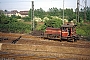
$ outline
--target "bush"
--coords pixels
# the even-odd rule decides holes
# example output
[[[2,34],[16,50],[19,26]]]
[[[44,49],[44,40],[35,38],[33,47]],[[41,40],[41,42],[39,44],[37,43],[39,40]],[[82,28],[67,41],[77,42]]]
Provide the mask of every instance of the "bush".
[[[57,20],[59,19],[55,20],[46,20],[44,25],[47,27],[49,27],[60,28],[62,24],[62,20]]]
[[[12,17],[4,16],[6,15],[2,14],[0,16],[1,20],[0,18],[0,31],[3,32],[7,32],[20,33],[26,33],[30,32],[31,28],[31,25],[30,24],[26,24],[23,22],[19,22],[16,17],[16,16],[13,15]]]
[[[31,28],[31,25],[29,24],[25,24],[21,22],[12,22],[14,23],[4,24],[0,24],[0,31],[5,32],[20,33],[26,33],[30,32]]]
[[[22,18],[25,22],[30,22],[31,20],[31,18],[27,16]]]
[[[90,24],[79,24],[77,27],[77,34],[84,36],[90,36]]]

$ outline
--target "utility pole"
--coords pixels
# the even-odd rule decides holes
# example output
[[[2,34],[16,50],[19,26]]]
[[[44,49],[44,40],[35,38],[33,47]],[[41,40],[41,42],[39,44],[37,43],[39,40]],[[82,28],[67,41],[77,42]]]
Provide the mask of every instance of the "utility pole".
[[[84,21],[85,22],[87,17],[86,16],[86,10],[87,4],[87,0],[85,0],[85,2],[84,13],[85,18]]]
[[[77,12],[76,10],[77,14],[76,17],[77,15],[77,21],[79,24],[79,12],[80,0],[77,0]]]
[[[63,1],[63,25],[64,23],[64,0]]]
[[[34,29],[34,1],[33,0],[31,1],[32,3],[31,15],[32,25],[31,28],[32,26],[32,32]]]

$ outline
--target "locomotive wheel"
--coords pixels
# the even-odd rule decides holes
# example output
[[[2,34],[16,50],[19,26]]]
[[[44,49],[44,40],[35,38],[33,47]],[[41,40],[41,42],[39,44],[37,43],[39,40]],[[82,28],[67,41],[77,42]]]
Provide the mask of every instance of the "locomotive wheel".
[[[62,42],[62,39],[60,35],[60,42]]]
[[[77,42],[77,39],[74,38],[74,42]]]
[[[72,40],[73,42],[77,42],[77,41],[74,37]]]
[[[49,34],[47,34],[47,38],[49,38]]]
[[[72,42],[77,42],[77,40],[75,36],[72,37]]]
[[[67,38],[67,42],[75,42],[75,39],[73,38]]]
[[[61,42],[62,42],[61,38],[60,41]]]
[[[73,37],[72,42],[75,42],[75,39]]]
[[[68,43],[70,41],[68,37],[67,40]]]

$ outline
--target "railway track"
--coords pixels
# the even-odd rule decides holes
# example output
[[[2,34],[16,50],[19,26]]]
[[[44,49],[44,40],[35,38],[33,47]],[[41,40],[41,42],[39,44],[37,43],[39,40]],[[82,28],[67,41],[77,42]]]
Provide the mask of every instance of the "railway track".
[[[6,43],[4,42],[9,43],[11,43],[13,39],[14,41],[16,39],[20,36],[22,36],[22,38],[16,43],[19,44],[33,44],[40,45],[44,45],[57,46],[64,46],[77,47],[86,48],[90,48],[90,42],[85,41],[81,41],[81,40],[77,42],[71,43],[73,42],[68,42],[64,41],[62,42],[51,40],[44,39],[42,38],[38,38],[33,36],[20,34],[7,34],[3,33],[3,34],[4,35],[0,34],[6,38],[8,38],[8,40],[1,41],[1,43]]]
[[[58,53],[46,52],[42,51],[44,52],[30,51],[32,52],[28,51],[27,52],[28,54],[27,55],[25,51],[23,51],[17,50],[19,51],[16,50],[12,52],[14,53],[13,54],[9,53],[10,54],[4,54],[0,55],[0,58],[3,58],[1,57],[6,58],[14,58],[15,59],[20,58],[18,59],[22,58],[26,59],[25,58],[29,60],[30,59],[39,59],[43,60],[41,59],[45,60],[43,59],[49,60],[53,60],[51,59],[55,60],[59,60],[63,59],[66,60],[68,59],[73,60],[71,59],[76,60],[83,60],[81,59],[85,60],[89,60],[90,58],[90,56],[84,55],[80,55],[72,54],[62,53]],[[25,54],[22,53],[25,52]],[[43,55],[41,55],[42,52]],[[8,52],[9,52],[9,51],[8,50]],[[20,53],[17,53],[18,52]],[[28,52],[29,52],[30,53],[28,53]]]
[[[0,59],[3,60],[59,60],[59,58],[55,57],[44,57],[36,56],[32,54],[26,55],[28,54],[16,54],[4,52],[0,51]]]
[[[80,41],[72,43],[73,42],[64,42],[66,41],[62,42],[56,41],[51,40],[53,41],[48,40],[44,40],[39,38],[36,38],[39,40],[37,40],[33,38],[22,38],[15,44],[31,44],[38,45],[42,45],[55,46],[61,46],[72,47],[85,48],[90,48],[90,43],[85,41]],[[10,43],[17,38],[19,37],[10,37],[9,40],[6,40],[0,42],[2,43]]]
[[[8,38],[8,40],[6,40],[0,41],[0,43],[2,43],[1,49],[0,52],[0,59],[5,60],[9,59],[10,60],[31,60],[29,59],[36,60],[68,60],[66,59],[71,60],[90,60],[90,42],[86,41],[83,41],[81,40],[73,43],[71,42],[62,41],[62,42],[52,40],[44,39],[40,37],[32,36],[23,34],[19,34],[9,33],[10,34],[6,33],[0,33],[0,37],[3,38],[1,37],[6,38]],[[22,37],[18,42],[17,40],[16,44],[11,44],[11,42],[19,37],[19,36],[23,36]]]

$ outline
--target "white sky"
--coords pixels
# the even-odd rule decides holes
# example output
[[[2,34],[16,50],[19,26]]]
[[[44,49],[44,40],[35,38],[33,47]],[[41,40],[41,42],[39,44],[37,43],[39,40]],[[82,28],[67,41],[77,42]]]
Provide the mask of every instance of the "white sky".
[[[31,0],[0,0],[0,10],[5,10],[5,9],[10,11],[13,10],[19,10],[17,11],[25,10],[29,10],[31,7]],[[46,11],[50,8],[55,7],[59,8],[63,8],[63,2],[63,0],[38,0],[34,0],[35,7],[34,5],[35,9],[39,9],[40,7],[44,9]],[[77,0],[65,0],[64,1],[65,1],[64,4],[65,6],[64,7],[67,8],[71,8],[75,9],[77,6]],[[80,0],[80,4],[84,6],[84,2],[83,1],[85,0]],[[90,3],[89,5],[90,1],[90,0],[87,0],[87,5],[90,6]],[[81,5],[80,7],[82,7]]]

